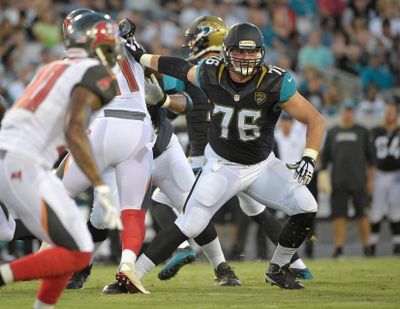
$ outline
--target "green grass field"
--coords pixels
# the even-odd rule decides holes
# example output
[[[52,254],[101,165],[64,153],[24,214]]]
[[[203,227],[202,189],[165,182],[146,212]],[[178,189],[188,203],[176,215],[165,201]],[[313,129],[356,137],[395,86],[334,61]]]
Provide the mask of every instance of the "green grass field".
[[[315,277],[314,281],[305,281],[306,289],[299,291],[291,291],[281,290],[265,283],[264,274],[267,263],[263,262],[249,262],[233,264],[237,274],[242,281],[242,287],[225,287],[215,286],[213,282],[213,274],[210,266],[202,262],[184,267],[176,278],[166,282],[161,282],[157,278],[158,269],[147,275],[144,280],[145,286],[152,293],[148,295],[133,295],[101,296],[101,290],[105,284],[111,282],[115,268],[102,266],[94,267],[91,277],[84,290],[76,291],[65,291],[57,308],[195,308],[347,308],[400,308],[400,258],[382,258],[380,259],[349,259],[340,261],[328,260],[307,261]],[[31,283],[20,283],[0,289],[0,308],[31,308],[38,286],[38,282]]]

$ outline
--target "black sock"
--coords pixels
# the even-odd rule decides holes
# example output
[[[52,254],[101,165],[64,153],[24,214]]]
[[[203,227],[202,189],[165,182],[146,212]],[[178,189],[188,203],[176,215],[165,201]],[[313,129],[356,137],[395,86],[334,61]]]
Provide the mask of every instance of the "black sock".
[[[181,243],[188,239],[188,237],[182,233],[182,231],[174,224],[169,227],[163,230],[158,234],[155,237],[151,242],[148,247],[143,253],[156,265],[160,264],[168,258],[176,249]]]
[[[313,222],[316,214],[315,212],[311,213],[303,213],[291,216],[290,216],[288,221],[284,227],[280,235],[279,240],[279,244],[284,247],[291,248],[298,248],[303,242],[311,231]]]
[[[95,242],[101,242],[107,239],[109,230],[107,229],[98,229],[93,226],[89,220],[87,223],[87,226],[91,234],[94,243]]]
[[[16,227],[13,240],[32,240],[37,238],[26,228],[26,227],[23,222],[19,219],[15,219]]]
[[[279,238],[280,235],[283,229],[283,224],[266,208],[264,211],[259,214],[255,216],[250,216],[250,218],[260,225],[260,226],[271,241],[276,245],[278,244]],[[296,251],[291,260],[291,263],[299,259],[299,256]]]

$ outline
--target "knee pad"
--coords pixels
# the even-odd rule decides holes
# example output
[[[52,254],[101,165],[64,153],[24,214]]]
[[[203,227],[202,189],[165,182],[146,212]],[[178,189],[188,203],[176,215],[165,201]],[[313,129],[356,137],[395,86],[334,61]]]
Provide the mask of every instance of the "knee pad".
[[[186,235],[189,239],[197,237],[206,227],[209,223],[211,218],[207,213],[202,211],[208,209],[203,206],[204,209],[200,209],[198,208],[194,211],[179,215],[175,222],[175,223],[185,236]]]

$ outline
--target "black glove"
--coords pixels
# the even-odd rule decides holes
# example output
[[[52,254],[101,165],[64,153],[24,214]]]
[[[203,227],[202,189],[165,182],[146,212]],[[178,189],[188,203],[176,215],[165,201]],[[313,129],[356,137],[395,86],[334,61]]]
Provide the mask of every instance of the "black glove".
[[[136,28],[135,24],[127,18],[123,18],[119,23],[118,28],[119,26],[120,36],[124,39],[123,41],[127,51],[134,57],[137,62],[139,62],[140,58],[143,54],[145,51],[143,47],[138,43],[133,35],[134,35]]]
[[[307,156],[303,156],[301,160],[296,163],[292,164],[286,164],[287,168],[291,170],[295,170],[294,177],[298,182],[302,184],[307,185],[309,184],[313,176],[314,171],[315,161],[313,158]]]

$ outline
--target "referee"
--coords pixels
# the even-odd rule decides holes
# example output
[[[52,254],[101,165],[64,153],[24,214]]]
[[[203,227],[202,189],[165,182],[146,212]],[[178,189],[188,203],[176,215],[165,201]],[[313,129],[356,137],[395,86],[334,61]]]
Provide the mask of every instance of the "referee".
[[[331,213],[333,221],[333,228],[335,251],[333,257],[338,258],[343,255],[343,246],[345,242],[347,220],[348,218],[348,202],[351,197],[355,210],[355,216],[363,245],[365,255],[369,255],[369,240],[370,228],[367,213],[367,208],[369,204],[369,197],[372,192],[374,185],[374,176],[375,172],[373,147],[370,139],[370,135],[367,129],[355,123],[355,109],[356,105],[354,101],[346,100],[341,104],[340,113],[340,123],[329,130],[327,136],[322,154],[322,170],[326,170],[331,164],[331,181],[332,185],[331,202]]]

